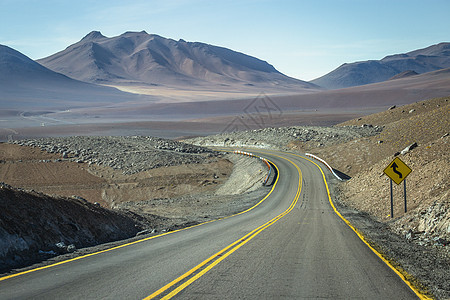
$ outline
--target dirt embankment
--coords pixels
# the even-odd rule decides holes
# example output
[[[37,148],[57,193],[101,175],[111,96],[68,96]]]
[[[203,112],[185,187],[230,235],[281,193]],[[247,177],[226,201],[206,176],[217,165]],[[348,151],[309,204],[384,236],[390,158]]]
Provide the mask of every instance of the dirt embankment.
[[[70,198],[54,198],[41,193],[24,191],[0,182],[0,273],[8,270],[13,267],[19,267],[46,259],[56,255],[75,251],[79,248],[86,247],[122,239],[129,238],[150,225],[149,217],[145,220],[141,217],[128,212],[116,212],[106,209],[82,199]],[[155,221],[162,222],[162,218],[153,215]]]
[[[271,187],[262,185],[268,173],[267,167],[258,159],[228,153],[225,157],[234,164],[229,177],[219,185],[204,179],[202,184],[208,187],[214,187],[203,192],[197,193],[186,194],[175,197],[165,198],[157,198],[140,201],[129,200],[116,206],[118,208],[129,210],[141,214],[155,214],[173,219],[201,222],[231,215],[246,210],[255,204],[265,196]]]

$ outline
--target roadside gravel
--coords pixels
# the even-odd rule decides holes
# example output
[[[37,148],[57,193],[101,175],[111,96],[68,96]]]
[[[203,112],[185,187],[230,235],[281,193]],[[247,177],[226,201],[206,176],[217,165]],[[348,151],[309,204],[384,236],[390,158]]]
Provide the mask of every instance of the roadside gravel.
[[[367,241],[386,259],[399,270],[406,271],[409,276],[407,279],[411,282],[423,292],[427,293],[431,297],[439,299],[450,299],[450,283],[449,278],[450,254],[448,247],[444,247],[436,243],[429,244],[419,243],[402,235],[396,234],[391,228],[392,222],[385,223],[378,221],[372,216],[365,212],[357,210],[347,205],[344,199],[346,197],[337,184],[331,184],[334,203],[341,214],[355,227],[362,233]]]

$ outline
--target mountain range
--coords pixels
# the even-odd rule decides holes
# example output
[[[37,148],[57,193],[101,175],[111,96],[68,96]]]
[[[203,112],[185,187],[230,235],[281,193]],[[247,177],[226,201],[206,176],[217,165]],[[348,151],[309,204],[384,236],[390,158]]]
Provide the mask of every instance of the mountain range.
[[[141,32],[127,32],[117,37],[107,38],[99,32],[93,31],[77,43],[58,53],[37,62],[9,47],[0,45],[0,141],[14,137],[78,134],[154,134],[173,137],[190,134],[194,127],[200,134],[219,131],[235,121],[250,122],[246,114],[250,109],[260,113],[273,104],[285,114],[266,126],[308,124],[313,119],[320,124],[333,124],[348,117],[381,110],[393,105],[401,105],[425,99],[450,95],[450,68],[442,69],[448,62],[448,42],[403,54],[389,56],[380,61],[372,61],[367,65],[363,62],[344,65],[333,74],[341,72],[341,77],[353,80],[353,84],[362,84],[360,79],[371,78],[375,83],[334,90],[332,85],[325,85],[329,90],[323,90],[316,85],[285,76],[268,63],[253,57],[227,49],[200,43],[189,43],[182,40],[176,41]],[[379,65],[392,71],[373,75],[380,69]],[[421,74],[431,68],[440,70]],[[354,71],[353,67],[359,67],[360,73]]]
[[[263,90],[288,88],[296,90],[309,89],[317,89],[316,85],[289,77],[279,72],[271,65],[266,62],[251,56],[225,48],[197,42],[177,41],[144,32],[127,32],[119,36],[109,38],[104,36],[98,31],[93,31],[76,43],[68,47],[64,50],[48,57],[38,60],[39,63],[54,71],[85,82],[113,85],[143,85],[158,86],[199,88],[206,89],[247,88],[256,87]]]
[[[0,45],[0,100],[3,108],[19,108],[26,105],[27,109],[40,107],[41,109],[49,106],[56,107],[66,107],[69,102],[73,106],[84,106],[94,102],[93,99],[98,103],[108,103],[129,100],[131,95],[121,92],[114,88],[106,87],[75,80],[59,73],[52,71],[19,52],[7,46]]]
[[[141,32],[128,32],[116,37],[109,38],[94,30],[81,40],[62,51],[37,62],[7,46],[0,45],[0,121],[3,126],[17,127],[38,124],[84,123],[144,121],[151,120],[180,120],[198,118],[210,118],[240,114],[264,93],[276,102],[280,109],[287,112],[318,111],[325,109],[332,113],[352,111],[358,111],[362,108],[377,110],[393,104],[404,104],[428,98],[450,95],[450,68],[441,69],[449,64],[449,43],[443,43],[407,53],[389,56],[379,61],[359,62],[345,65],[329,74],[340,74],[339,78],[353,81],[353,87],[333,91],[333,78],[322,76],[323,85],[330,89],[325,91],[316,85],[285,76],[265,61],[228,49],[201,43],[193,43],[182,40],[177,41]],[[377,83],[361,85],[361,80],[369,78]],[[430,69],[439,71],[425,72]]]
[[[450,68],[450,43],[440,43],[424,48],[406,53],[387,56],[380,60],[372,60],[350,63],[346,63],[329,73],[310,82],[328,89],[337,89],[363,85],[385,81],[404,72],[409,71],[410,76],[413,72],[420,74],[447,68]]]

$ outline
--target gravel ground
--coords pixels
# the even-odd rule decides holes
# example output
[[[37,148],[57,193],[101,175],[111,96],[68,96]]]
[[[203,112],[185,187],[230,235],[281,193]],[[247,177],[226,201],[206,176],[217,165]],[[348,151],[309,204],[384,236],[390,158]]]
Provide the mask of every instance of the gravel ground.
[[[221,153],[206,148],[175,141],[154,137],[133,136],[131,137],[80,137],[47,138],[13,141],[13,143],[25,146],[29,146],[38,147],[50,153],[59,153],[63,155],[63,158],[72,160],[81,163],[96,164],[102,166],[108,166],[114,169],[123,171],[123,174],[132,174],[160,167],[165,167],[183,164],[202,163],[208,158],[219,155]]]
[[[266,185],[262,184],[267,175],[267,167],[258,158],[249,158],[241,155],[227,154],[225,157],[233,162],[234,166],[231,175],[225,183],[217,187],[217,189],[193,195],[184,195],[180,197],[163,198],[140,201],[128,201],[116,206],[116,208],[129,210],[139,214],[156,214],[167,218],[180,220],[185,223],[188,222],[195,222],[199,223],[231,215],[247,209],[259,202],[270,190],[270,186],[273,181],[273,172]]]

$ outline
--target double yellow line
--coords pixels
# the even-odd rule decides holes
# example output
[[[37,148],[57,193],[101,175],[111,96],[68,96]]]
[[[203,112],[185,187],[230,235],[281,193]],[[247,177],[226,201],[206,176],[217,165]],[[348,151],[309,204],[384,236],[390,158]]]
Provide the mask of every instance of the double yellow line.
[[[295,166],[299,175],[299,181],[296,196],[288,208],[282,213],[245,235],[223,249],[213,255],[187,272],[166,285],[145,298],[144,300],[154,299],[156,297],[160,297],[160,299],[169,299],[176,295],[188,286],[204,275],[214,267],[230,255],[255,237],[264,230],[271,226],[290,212],[296,205],[300,196],[302,187],[302,178],[301,171],[298,166],[288,159],[275,155],[280,158],[287,160]],[[277,166],[272,163],[275,167],[279,175],[279,170]],[[277,177],[274,187],[279,179]],[[265,200],[267,196],[262,201]]]
[[[291,211],[297,203],[302,189],[302,178],[301,171],[297,165],[287,158],[276,155],[272,153],[269,154],[288,161],[296,167],[299,175],[299,180],[297,192],[295,197],[289,208],[279,215],[255,229],[207,259],[181,276],[166,285],[144,299],[152,299],[159,296],[163,299],[168,299],[174,296],[198,279],[230,255],[255,237],[264,230],[271,226]],[[332,200],[327,182],[322,168],[315,162],[305,157],[291,153],[291,155],[299,157],[313,163],[321,172],[328,196],[329,202],[335,212],[357,235],[378,257],[402,279],[420,299],[432,299],[428,297],[408,279],[413,277],[405,271],[397,267],[386,258],[373,247],[368,242],[360,231],[355,228],[346,218],[342,216],[336,208]],[[150,240],[159,237],[202,225],[216,221],[225,219],[248,212],[258,206],[270,196],[278,182],[278,175],[270,192],[260,201],[252,207],[242,212],[223,218],[206,222],[189,227],[146,238],[104,250],[49,265],[2,277],[0,277],[0,281],[63,264],[128,246]],[[279,170],[277,166],[272,163],[276,169],[279,175]]]
[[[272,225],[291,211],[297,203],[302,189],[302,178],[301,171],[297,165],[287,158],[276,155],[271,152],[270,154],[288,161],[297,168],[299,176],[299,183],[296,196],[287,210],[249,233],[215,254],[187,272],[144,299],[145,300],[152,299],[156,297],[163,299],[169,299],[176,295],[188,286],[204,275],[227,257],[251,240],[264,230]],[[307,160],[316,166],[321,173],[326,189],[329,202],[333,210],[356,234],[361,240],[365,244],[391,269],[397,274],[420,299],[432,299],[417,287],[408,279],[413,277],[399,267],[394,267],[393,263],[376,250],[366,239],[361,232],[352,225],[346,218],[342,216],[333,203],[328,185],[325,175],[321,167],[315,162],[301,155],[293,154],[291,155]],[[278,177],[272,189],[268,195],[256,205],[249,210],[254,208],[267,198],[273,190],[278,180]],[[279,168],[272,163],[275,167],[279,175]]]

